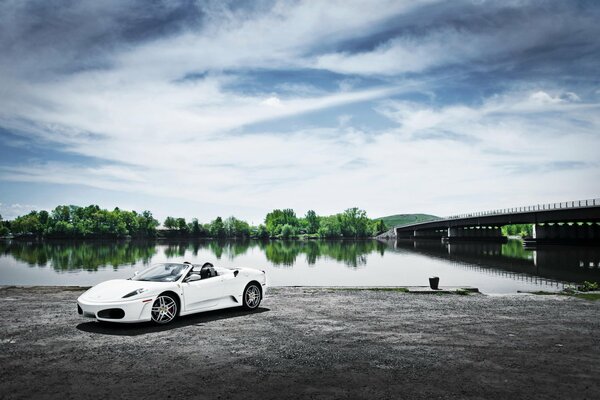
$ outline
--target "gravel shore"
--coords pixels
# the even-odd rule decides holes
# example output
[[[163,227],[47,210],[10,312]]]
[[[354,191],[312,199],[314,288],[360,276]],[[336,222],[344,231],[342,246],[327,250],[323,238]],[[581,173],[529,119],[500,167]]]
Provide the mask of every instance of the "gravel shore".
[[[549,398],[600,399],[600,303],[562,296],[418,295],[389,291],[289,288],[273,288],[259,310],[250,313],[235,309],[207,313],[181,318],[170,326],[102,324],[76,315],[75,300],[83,290],[69,287],[6,287],[0,289],[0,372],[0,398],[181,398],[185,396],[210,399],[284,399],[288,398],[339,399],[375,398],[380,399],[460,398],[466,399]]]

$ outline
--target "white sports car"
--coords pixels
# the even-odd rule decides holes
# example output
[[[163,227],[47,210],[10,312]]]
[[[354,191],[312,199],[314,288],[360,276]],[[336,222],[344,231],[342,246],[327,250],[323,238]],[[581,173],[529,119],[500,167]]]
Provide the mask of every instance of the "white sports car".
[[[265,272],[246,268],[227,268],[215,267],[210,263],[195,265],[186,263],[165,263],[151,266],[129,279],[119,279],[103,282],[89,289],[78,298],[78,313],[84,317],[95,318],[100,321],[107,321],[127,323],[149,321],[164,325],[174,320],[177,316],[212,310],[241,306],[249,310],[256,309],[265,295],[267,285]]]

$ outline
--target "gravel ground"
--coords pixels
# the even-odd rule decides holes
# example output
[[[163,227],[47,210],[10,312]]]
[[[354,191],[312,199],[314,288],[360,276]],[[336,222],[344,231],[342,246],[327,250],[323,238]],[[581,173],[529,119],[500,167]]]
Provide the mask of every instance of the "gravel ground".
[[[357,398],[397,399],[441,398],[500,399],[517,398],[600,399],[600,303],[560,296],[418,295],[381,291],[286,288],[273,289],[258,311],[250,313],[234,309],[183,317],[166,328],[149,325],[108,325],[81,318],[75,313],[75,301],[81,292],[78,288],[37,287],[23,288],[0,288],[0,372],[0,398],[180,398],[184,396],[211,399],[250,398],[273,399],[296,398],[326,399]]]

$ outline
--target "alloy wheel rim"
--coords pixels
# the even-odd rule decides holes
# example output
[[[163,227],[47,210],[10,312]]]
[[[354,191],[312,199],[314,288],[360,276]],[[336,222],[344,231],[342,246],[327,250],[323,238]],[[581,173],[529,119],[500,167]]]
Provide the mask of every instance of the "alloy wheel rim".
[[[171,297],[167,296],[159,296],[155,301],[152,306],[151,315],[153,321],[160,323],[165,323],[169,322],[174,319],[177,313],[177,304]]]
[[[253,308],[257,307],[260,300],[260,292],[258,288],[259,287],[253,286],[248,287],[246,291],[246,302],[249,308]]]

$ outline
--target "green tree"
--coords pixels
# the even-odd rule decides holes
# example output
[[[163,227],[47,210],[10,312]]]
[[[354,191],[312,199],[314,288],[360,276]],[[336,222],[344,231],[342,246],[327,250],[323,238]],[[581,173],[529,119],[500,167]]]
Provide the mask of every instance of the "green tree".
[[[176,229],[177,227],[177,221],[175,218],[168,216],[165,220],[163,224],[164,227],[168,229]]]
[[[200,224],[199,223],[197,218],[193,218],[191,223],[188,225],[189,229],[190,232],[193,237],[200,237],[205,236],[205,231],[204,227]]]
[[[213,237],[220,238],[225,237],[225,229],[223,221],[221,217],[217,217],[214,221],[211,222],[210,231],[211,236]]]
[[[188,230],[188,226],[185,219],[180,217],[176,219],[176,228],[181,232],[187,232]]]
[[[231,216],[225,220],[224,224],[225,236],[230,237],[248,237],[250,234],[250,227],[248,223]]]
[[[0,236],[5,236],[9,234],[10,233],[9,229],[4,222],[1,213],[0,215]]]
[[[38,235],[43,232],[43,228],[39,220],[39,216],[37,211],[31,211],[30,213],[24,216],[20,216],[16,218],[12,221],[11,226],[12,232],[15,234],[29,234]]]
[[[376,220],[372,221],[371,226],[371,234],[372,236],[376,236],[388,230],[388,229],[386,225],[383,221],[384,220],[378,219],[380,220]]]
[[[39,220],[43,227],[47,227],[49,222],[49,217],[50,219],[49,213],[45,210],[41,210],[38,214],[38,216]]]
[[[312,234],[316,233],[319,229],[320,223],[319,218],[313,210],[308,210],[305,216],[307,233]]]
[[[138,235],[143,236],[150,237],[156,235],[156,229],[160,223],[153,217],[151,211],[146,210],[137,216],[139,230],[138,228]]]
[[[265,225],[261,224],[256,228],[256,230],[255,237],[259,239],[268,239],[269,237],[269,233]]]
[[[340,222],[337,216],[330,216],[326,217],[320,217],[320,226],[318,232],[319,236],[325,238],[336,238],[341,236],[341,229]]]
[[[299,223],[298,219],[295,213],[292,209],[285,209],[281,210],[277,209],[267,214],[265,218],[265,222],[266,228],[270,235],[271,236],[276,236],[280,234],[283,226],[287,224],[293,227],[298,227]]]
[[[354,207],[346,210],[341,214],[339,216],[341,232],[344,237],[366,237],[370,235],[369,228],[369,220],[365,211]]]
[[[70,222],[71,220],[71,206],[62,205],[61,206],[57,206],[52,212],[52,219],[55,221],[59,221]]]
[[[281,229],[281,236],[282,238],[287,239],[296,236],[296,228],[293,226],[289,224],[284,224]]]

